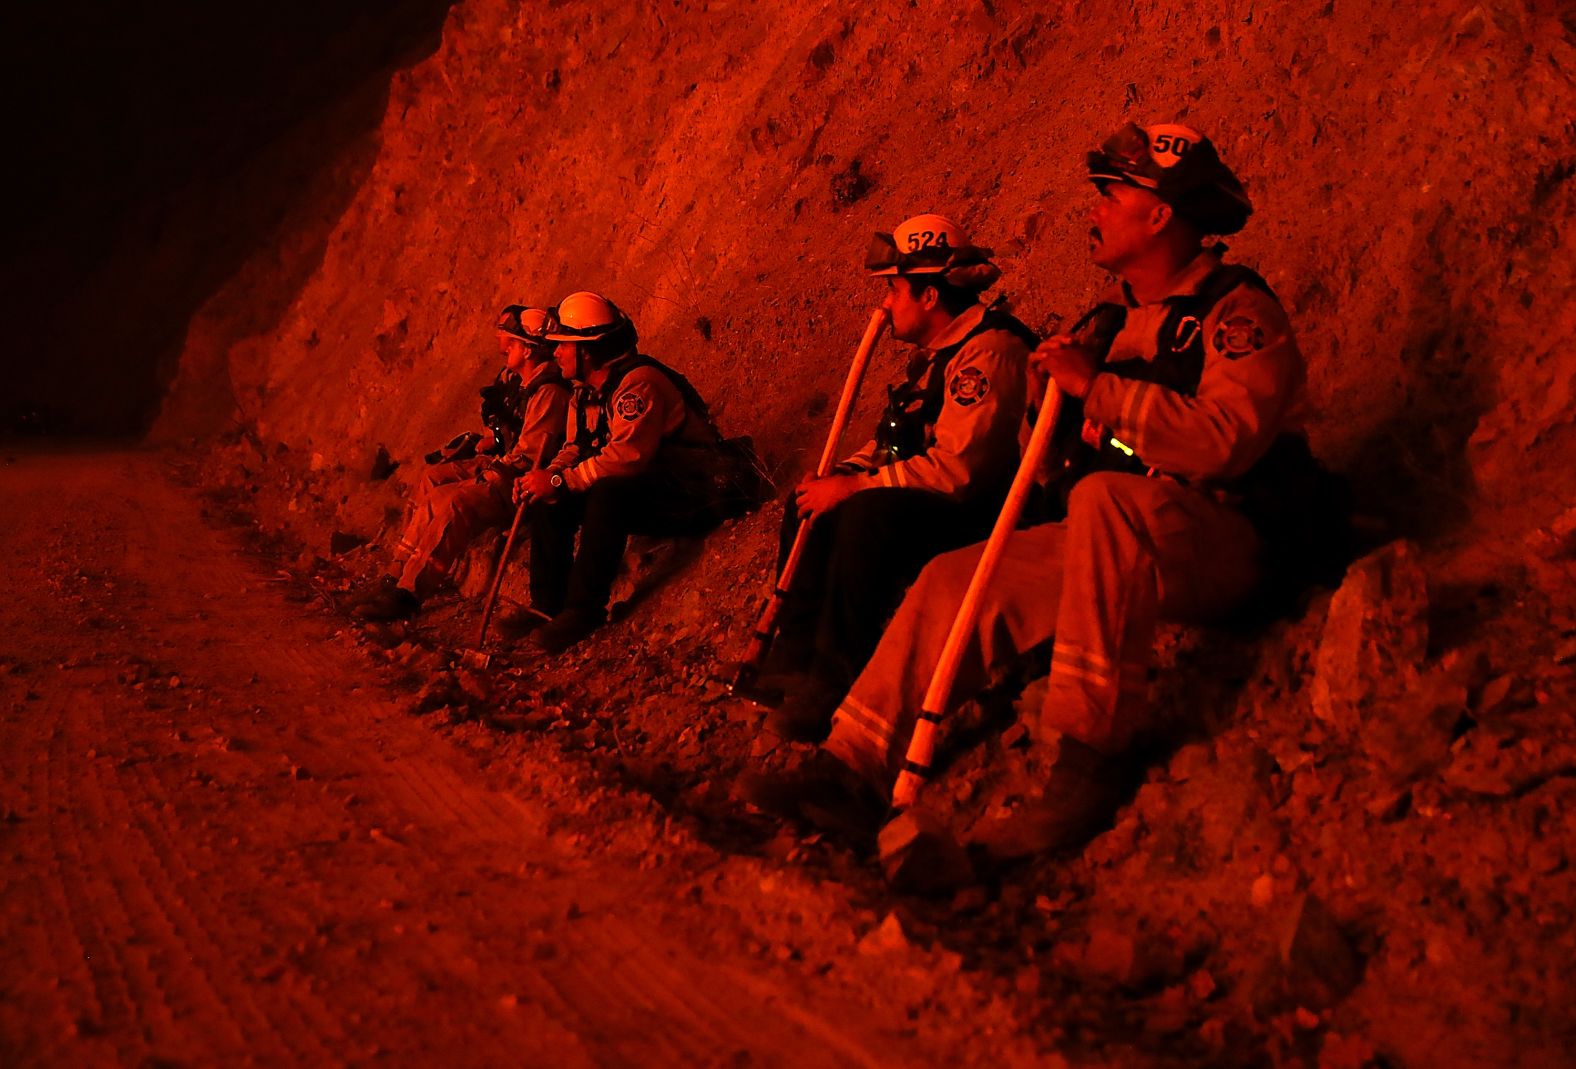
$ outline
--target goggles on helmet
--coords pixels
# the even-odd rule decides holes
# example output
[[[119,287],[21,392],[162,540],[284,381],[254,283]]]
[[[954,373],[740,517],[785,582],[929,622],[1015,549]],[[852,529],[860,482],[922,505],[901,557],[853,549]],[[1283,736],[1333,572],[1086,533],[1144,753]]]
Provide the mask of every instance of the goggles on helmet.
[[[1220,158],[1213,144],[1196,129],[1180,124],[1157,124],[1145,129],[1129,122],[1104,142],[1098,151],[1087,154],[1088,176],[1097,186],[1114,181],[1149,190],[1205,233],[1227,236],[1240,230],[1252,213],[1252,204],[1242,184]]]
[[[580,291],[565,298],[552,312],[546,338],[554,342],[574,342],[599,340],[627,327],[630,320],[611,300],[588,291]]]
[[[500,314],[496,329],[500,332],[534,347],[540,347],[547,344],[546,334],[553,326],[551,316],[542,309],[510,304]]]
[[[548,338],[555,341],[586,341],[599,339],[617,329],[618,324],[600,324],[582,328],[578,328],[560,323],[553,328]]]
[[[521,313],[527,310],[525,305],[509,305],[504,308],[499,316],[496,327],[497,331],[515,338],[526,341],[533,340],[526,332],[521,323]]]
[[[1149,136],[1142,128],[1132,123],[1127,123],[1107,139],[1098,151],[1087,153],[1088,177],[1095,182],[1105,180],[1120,181],[1153,190],[1159,186],[1165,170],[1151,152]]]
[[[876,232],[865,256],[865,266],[868,272],[876,276],[919,274],[940,274],[953,264],[958,250],[949,244],[945,234],[938,235],[928,244],[920,244],[916,237],[910,236],[916,247],[901,251],[891,233]]]

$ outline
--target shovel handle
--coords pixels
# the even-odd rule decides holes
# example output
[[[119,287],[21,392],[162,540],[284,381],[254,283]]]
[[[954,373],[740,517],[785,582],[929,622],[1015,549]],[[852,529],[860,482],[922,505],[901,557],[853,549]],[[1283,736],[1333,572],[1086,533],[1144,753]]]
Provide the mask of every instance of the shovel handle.
[[[529,504],[528,499],[518,505],[492,580],[475,641],[475,646],[478,651],[482,648],[490,619],[498,598],[504,573],[526,511]]]
[[[775,633],[777,619],[783,602],[790,589],[805,546],[811,520],[801,521],[787,558],[753,631],[750,642],[734,682],[735,686],[748,682],[758,672]],[[882,307],[872,313],[851,365],[816,472],[816,478],[824,478],[831,470],[874,348],[888,321],[888,312]]]
[[[1008,494],[967,589],[937,663],[914,728],[905,758],[893,789],[892,808],[902,810],[913,803],[930,770],[934,752],[936,729],[948,704],[962,657],[975,631],[985,598],[1009,538],[1016,528],[1049,447],[1060,410],[1061,395],[1053,380],[1048,385],[1040,413]]]

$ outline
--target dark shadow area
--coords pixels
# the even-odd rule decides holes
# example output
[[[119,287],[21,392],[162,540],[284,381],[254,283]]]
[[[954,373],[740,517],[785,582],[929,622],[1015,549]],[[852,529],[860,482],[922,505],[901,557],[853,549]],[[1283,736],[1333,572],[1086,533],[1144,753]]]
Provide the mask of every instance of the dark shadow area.
[[[1447,211],[1418,241],[1412,257],[1417,272],[1409,284],[1417,298],[1407,322],[1401,360],[1403,394],[1399,408],[1354,450],[1349,477],[1358,514],[1381,519],[1390,537],[1409,537],[1426,543],[1458,529],[1471,515],[1474,487],[1467,451],[1468,440],[1494,397],[1492,354],[1482,352],[1490,341],[1453,306],[1450,288],[1442,277],[1448,249],[1465,244],[1452,230],[1457,224]]]
[[[377,129],[390,73],[434,50],[451,0],[348,0],[330,5],[297,0],[210,5],[188,0],[159,0],[140,5],[9,5],[1,22],[12,47],[3,76],[9,158],[7,203],[12,206],[0,279],[9,334],[4,370],[10,386],[0,404],[0,434],[132,435],[147,429],[169,381],[189,317],[279,226],[352,144]],[[253,174],[264,158],[276,177]]]

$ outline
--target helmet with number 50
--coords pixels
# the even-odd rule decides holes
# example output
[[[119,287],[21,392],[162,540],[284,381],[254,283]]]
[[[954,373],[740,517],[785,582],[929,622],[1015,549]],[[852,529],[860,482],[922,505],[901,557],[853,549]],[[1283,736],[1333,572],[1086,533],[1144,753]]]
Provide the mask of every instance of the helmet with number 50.
[[[1088,178],[1097,185],[1109,182],[1119,182],[1150,190],[1183,218],[1207,234],[1230,235],[1242,229],[1253,209],[1242,183],[1220,158],[1212,142],[1199,131],[1183,124],[1156,124],[1144,128],[1129,122],[1107,139],[1098,150],[1087,154]]]
[[[865,264],[868,273],[876,277],[899,276],[931,276],[958,288],[977,292],[989,288],[1000,276],[1000,271],[991,260],[992,250],[974,244],[961,226],[945,216],[928,213],[914,216],[904,221],[890,233],[876,232],[866,255]]]

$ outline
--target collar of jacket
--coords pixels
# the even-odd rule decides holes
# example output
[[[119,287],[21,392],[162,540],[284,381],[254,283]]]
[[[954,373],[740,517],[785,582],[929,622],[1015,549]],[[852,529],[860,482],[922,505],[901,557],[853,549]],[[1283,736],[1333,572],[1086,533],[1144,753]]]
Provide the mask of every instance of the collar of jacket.
[[[640,353],[632,351],[614,359],[587,377],[595,377],[597,381],[593,384],[588,382],[586,385],[598,396],[602,396],[606,383],[620,377],[614,373],[625,363],[639,359]]]
[[[986,309],[986,305],[977,302],[956,317],[948,327],[928,346],[923,347],[925,351],[932,352],[947,348],[962,341],[983,319]]]
[[[1226,245],[1217,243],[1204,249],[1176,273],[1167,285],[1165,295],[1152,303],[1160,304],[1177,298],[1195,295],[1208,277],[1221,266],[1223,254],[1227,251]],[[1120,281],[1111,286],[1102,296],[1100,303],[1119,304],[1129,308],[1140,308],[1140,303],[1133,296],[1126,282]]]
[[[543,362],[529,379],[524,384],[527,389],[561,377],[557,365],[552,359]]]

